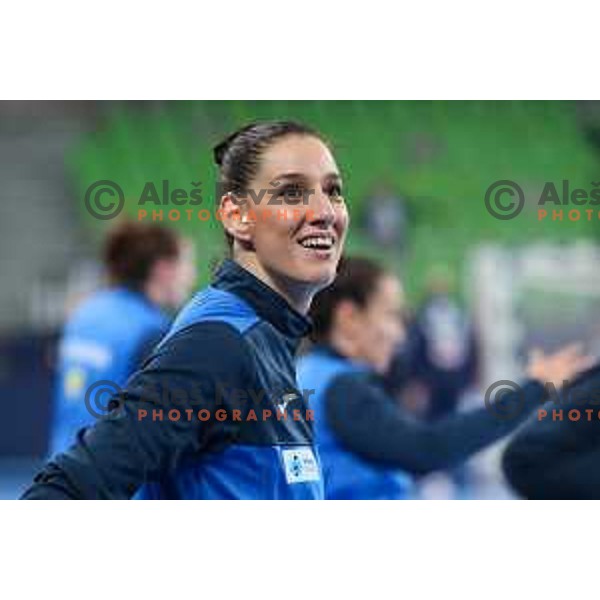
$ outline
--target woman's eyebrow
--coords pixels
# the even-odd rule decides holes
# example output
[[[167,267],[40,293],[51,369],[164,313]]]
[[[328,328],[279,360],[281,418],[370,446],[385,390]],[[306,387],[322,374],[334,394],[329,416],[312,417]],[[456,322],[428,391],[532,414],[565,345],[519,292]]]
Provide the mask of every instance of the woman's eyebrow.
[[[277,176],[272,179],[272,183],[275,184],[279,183],[283,179],[294,179],[298,180],[303,179],[301,180],[307,179],[306,175],[296,172],[291,172],[289,173],[283,173]]]
[[[305,180],[309,178],[305,174],[297,172],[291,172],[287,173],[283,173],[278,175],[272,179],[273,185],[279,182],[283,179],[288,179]],[[325,175],[324,179],[330,179],[341,180],[340,174],[336,172],[332,172]]]
[[[342,181],[342,178],[340,174],[336,172],[332,172],[328,174],[327,174],[325,178],[331,180],[331,179],[339,181]]]

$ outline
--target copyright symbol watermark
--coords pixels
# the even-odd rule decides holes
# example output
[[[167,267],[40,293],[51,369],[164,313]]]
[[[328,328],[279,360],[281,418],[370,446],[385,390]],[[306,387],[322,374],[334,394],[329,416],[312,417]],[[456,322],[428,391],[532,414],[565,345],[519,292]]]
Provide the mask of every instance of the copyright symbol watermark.
[[[516,182],[508,180],[499,180],[490,185],[487,190],[485,196],[485,205],[490,215],[499,220],[509,220],[518,216],[524,207],[525,201],[525,197],[522,189]]]
[[[121,397],[116,395],[121,392],[121,387],[113,381],[107,380],[101,380],[93,383],[87,390],[85,396],[85,406],[91,416],[97,419],[102,419],[113,418],[118,415],[122,406],[123,402]]]
[[[520,416],[525,408],[525,398],[521,387],[517,384],[509,380],[500,380],[489,386],[485,393],[484,400],[486,408],[497,420],[509,421]]]
[[[101,180],[93,183],[87,188],[85,196],[85,205],[87,210],[94,218],[102,220],[109,220],[117,216],[123,210],[125,199],[122,188],[118,184],[113,181],[107,180]]]

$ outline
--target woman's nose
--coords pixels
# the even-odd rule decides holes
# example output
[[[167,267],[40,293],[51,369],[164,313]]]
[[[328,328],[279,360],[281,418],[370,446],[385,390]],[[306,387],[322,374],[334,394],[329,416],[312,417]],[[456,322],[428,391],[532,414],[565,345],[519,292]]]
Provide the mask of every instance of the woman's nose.
[[[324,222],[329,225],[333,224],[335,222],[336,216],[335,210],[328,195],[317,189],[314,194],[311,194],[308,205],[309,221],[314,222]]]

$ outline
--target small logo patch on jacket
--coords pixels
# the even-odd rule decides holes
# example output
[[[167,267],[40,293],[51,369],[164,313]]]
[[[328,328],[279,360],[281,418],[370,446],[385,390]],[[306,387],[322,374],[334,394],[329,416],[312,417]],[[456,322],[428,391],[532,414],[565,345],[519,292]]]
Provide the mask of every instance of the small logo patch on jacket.
[[[288,484],[316,481],[320,481],[320,469],[311,447],[306,446],[297,448],[285,449],[281,451],[286,476],[286,480]]]
[[[294,392],[284,394],[281,400],[275,402],[280,412],[284,412],[286,409],[289,403],[295,400],[300,397]]]

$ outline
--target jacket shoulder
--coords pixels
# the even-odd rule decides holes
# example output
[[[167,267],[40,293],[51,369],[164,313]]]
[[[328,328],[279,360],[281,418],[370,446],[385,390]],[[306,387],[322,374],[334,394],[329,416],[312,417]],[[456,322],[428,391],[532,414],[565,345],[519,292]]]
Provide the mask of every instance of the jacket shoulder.
[[[168,335],[172,335],[193,325],[205,322],[221,322],[234,328],[242,335],[260,320],[257,314],[250,306],[235,294],[209,286],[194,296],[190,302],[184,307],[175,320]]]

